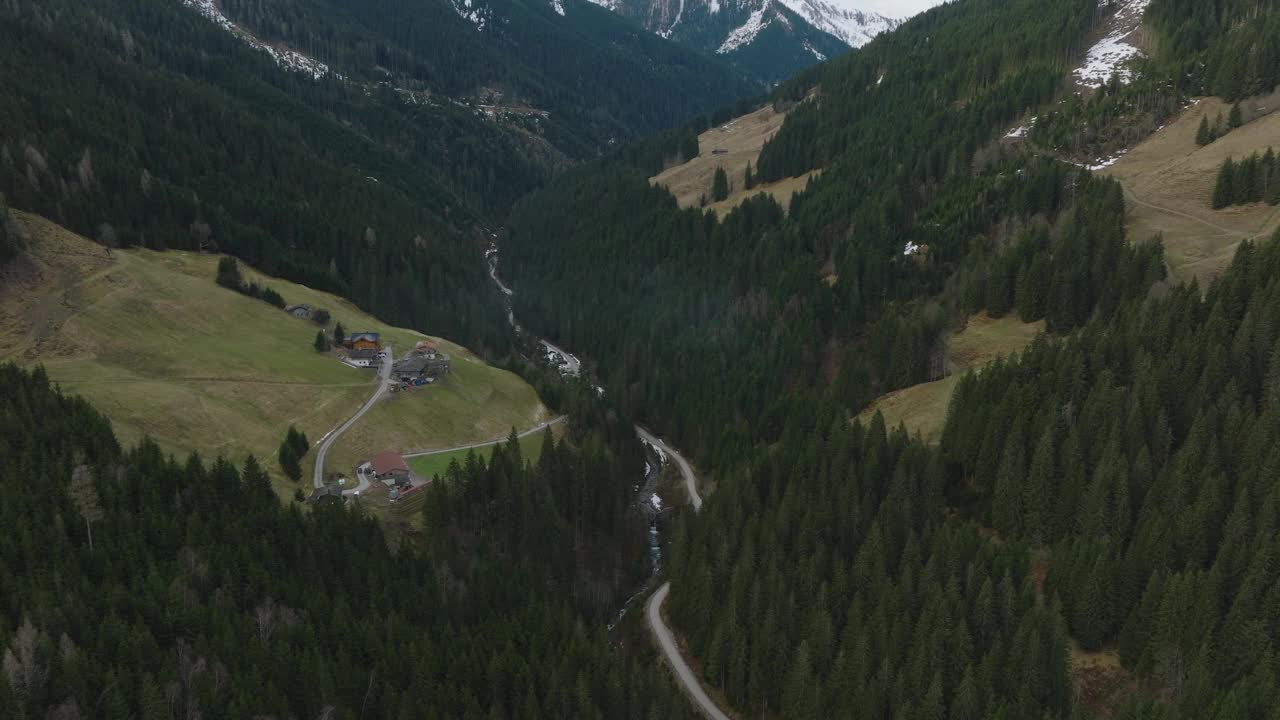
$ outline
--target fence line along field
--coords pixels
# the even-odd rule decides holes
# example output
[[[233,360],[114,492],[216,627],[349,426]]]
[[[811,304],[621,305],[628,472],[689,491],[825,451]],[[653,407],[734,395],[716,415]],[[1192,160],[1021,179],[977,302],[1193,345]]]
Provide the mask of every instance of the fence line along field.
[[[295,486],[310,490],[306,475],[313,453],[304,458],[304,482],[296,486],[283,477],[274,459],[286,429],[294,423],[313,444],[360,406],[373,390],[374,372],[340,363],[336,352],[320,353],[313,347],[319,324],[215,284],[219,256],[176,251],[109,250],[36,215],[13,213],[28,248],[0,285],[0,358],[28,366],[41,365],[66,391],[84,396],[108,416],[125,444],[149,435],[167,451],[182,455],[194,450],[208,458],[220,455],[239,461],[252,452],[271,468],[278,492],[291,496]],[[464,348],[441,339],[432,340],[453,358],[453,371],[436,386],[399,394],[386,410],[374,408],[351,432],[362,448],[405,450],[424,444],[452,445],[485,440],[514,426],[526,427],[547,414],[532,388],[513,374],[487,366]],[[426,335],[384,325],[341,298],[260,274],[241,264],[243,279],[271,287],[289,303],[329,310],[328,330],[340,322],[348,332],[372,330],[403,353]],[[336,460],[353,465],[358,458],[331,455],[326,469],[350,471]]]

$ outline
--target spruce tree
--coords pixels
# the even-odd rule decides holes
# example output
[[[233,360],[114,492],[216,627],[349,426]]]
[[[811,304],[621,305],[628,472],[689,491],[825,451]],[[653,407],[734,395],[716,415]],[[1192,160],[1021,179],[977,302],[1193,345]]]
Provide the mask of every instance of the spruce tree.
[[[314,350],[319,353],[327,352],[330,348],[328,341],[323,330],[318,330],[313,343]]]
[[[680,153],[684,161],[687,162],[699,156],[699,145],[697,135],[691,131],[682,134],[681,143],[681,149]]]
[[[1231,129],[1239,128],[1243,124],[1242,111],[1240,103],[1236,101],[1233,105],[1230,111],[1228,119],[1228,127]]]
[[[717,167],[714,175],[712,189],[712,198],[713,202],[717,202],[725,200],[728,196],[729,192],[729,187],[727,175],[722,167]]]
[[[1273,148],[1269,147],[1266,152],[1260,158],[1258,171],[1259,177],[1258,200],[1266,202],[1270,202],[1276,186],[1280,182],[1280,178],[1277,174],[1277,157]]]
[[[1042,544],[1050,539],[1048,522],[1050,518],[1051,495],[1055,486],[1053,479],[1055,467],[1055,452],[1053,428],[1048,426],[1039,440],[1034,451],[1023,496],[1024,534],[1035,544]]]
[[[1203,116],[1196,134],[1196,143],[1200,146],[1205,146],[1213,142],[1214,139],[1208,121],[1207,116]]]
[[[290,425],[286,435],[286,440],[290,445],[294,451],[295,455],[300,458],[306,455],[309,449],[309,443],[305,433],[297,430],[295,426]]]
[[[242,291],[243,281],[235,258],[223,256],[218,262],[216,284],[238,291]]]
[[[281,468],[285,475],[296,482],[301,480],[301,465],[294,446],[287,439],[281,443],[278,453],[278,460]]]
[[[1213,209],[1222,209],[1233,203],[1235,195],[1234,189],[1235,165],[1231,158],[1227,158],[1220,170],[1215,186],[1212,202]]]
[[[334,331],[334,344],[341,345],[345,343],[345,331],[342,323],[339,322],[335,324]]]

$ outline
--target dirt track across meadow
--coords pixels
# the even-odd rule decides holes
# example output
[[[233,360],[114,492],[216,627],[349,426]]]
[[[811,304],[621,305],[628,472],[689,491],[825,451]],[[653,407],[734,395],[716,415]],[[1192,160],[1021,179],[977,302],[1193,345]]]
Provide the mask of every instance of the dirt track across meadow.
[[[1124,186],[1128,209],[1128,238],[1134,242],[1146,241],[1159,234],[1163,238],[1166,259],[1175,281],[1197,280],[1203,288],[1227,266],[1241,240],[1267,236],[1280,226],[1280,208],[1259,203],[1214,211],[1209,204],[1219,168],[1227,157],[1239,158],[1274,147],[1280,152],[1280,113],[1271,112],[1230,132],[1204,148],[1196,145],[1195,136],[1202,118],[1207,117],[1212,125],[1220,112],[1224,118],[1231,108],[1217,98],[1203,98],[1102,173],[1118,178]]]

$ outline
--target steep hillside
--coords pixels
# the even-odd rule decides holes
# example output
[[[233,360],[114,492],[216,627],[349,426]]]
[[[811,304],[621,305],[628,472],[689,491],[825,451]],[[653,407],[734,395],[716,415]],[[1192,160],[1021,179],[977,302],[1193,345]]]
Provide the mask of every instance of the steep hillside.
[[[373,372],[344,365],[334,353],[317,353],[312,347],[319,325],[214,284],[219,256],[172,251],[108,250],[36,216],[18,213],[16,223],[27,250],[8,269],[9,278],[0,288],[0,357],[27,366],[42,365],[51,379],[70,392],[89,398],[112,420],[122,440],[132,443],[147,435],[167,451],[183,455],[191,451],[240,460],[251,452],[272,469],[282,495],[291,495],[294,485],[284,481],[272,459],[290,423],[316,442],[360,407],[372,390]],[[431,444],[459,444],[488,440],[515,427],[523,430],[544,419],[545,411],[531,387],[514,375],[486,366],[463,347],[435,338],[453,358],[453,372],[430,388],[388,397],[360,421],[346,451],[329,455],[332,468],[349,473],[356,461],[384,448],[405,451]],[[402,353],[427,336],[382,324],[339,297],[246,270],[244,278],[272,288],[291,303],[327,309],[347,331],[374,330]]]
[[[520,197],[569,165],[600,154],[619,141],[665,128],[755,88],[725,65],[657,37],[584,1],[566,18],[540,2],[503,1],[492,6],[501,21],[482,31],[442,0],[414,5],[313,0],[274,4],[163,0],[81,2],[17,0],[0,5],[0,192],[12,207],[39,213],[107,246],[222,250],[272,274],[348,297],[362,308],[401,326],[427,328],[462,340],[482,352],[503,353],[510,341],[502,305],[485,281],[482,251],[488,231]]]
[[[520,204],[502,248],[519,315],[532,327],[583,355],[611,396],[680,442],[717,487],[698,513],[686,513],[665,556],[671,590],[664,610],[695,663],[695,679],[740,716],[785,717],[1074,718],[1267,717],[1280,698],[1272,661],[1277,456],[1268,443],[1277,428],[1276,271],[1280,242],[1241,245],[1234,265],[1205,295],[1167,280],[1164,247],[1148,237],[1130,243],[1125,187],[1093,171],[1181,110],[1187,95],[1214,86],[1191,67],[1236,67],[1224,52],[1257,40],[1257,78],[1272,71],[1267,39],[1244,27],[1252,4],[1223,2],[1187,65],[1165,54],[1171,9],[1187,12],[1175,24],[1190,33],[1204,11],[1180,3],[1119,3],[971,0],[937,7],[858,51],[801,74],[769,97],[773,103],[798,103],[759,153],[755,168],[764,183],[822,171],[784,210],[768,198],[748,199],[721,219],[654,185],[649,152],[571,176]],[[918,412],[923,438],[856,416],[876,398],[941,376],[967,322],[981,339],[968,360],[983,369],[951,378]],[[1127,71],[1098,87],[1085,86],[1079,73],[1105,42],[1130,47],[1104,59]],[[1255,4],[1261,26],[1269,27],[1273,3]]]
[[[918,433],[926,443],[939,442],[956,386],[967,373],[979,370],[1001,358],[1023,351],[1044,329],[1044,322],[1025,323],[1014,317],[993,318],[982,314],[967,319],[965,327],[945,339],[945,377],[891,392],[873,401],[856,418],[865,425],[870,425],[876,414],[880,413],[887,428],[895,429],[902,425],[910,435]]]
[[[416,97],[445,99],[479,109],[493,121],[535,134],[574,159],[589,157],[613,143],[656,132],[757,90],[756,86],[721,62],[645,32],[584,0],[434,0],[408,5],[390,0],[279,0],[268,5],[246,0],[193,0],[192,4],[216,7],[221,16],[266,42],[302,49],[349,79],[388,86]],[[591,67],[589,81],[582,68]]]
[[[0,677],[0,718],[17,718],[424,718],[549,717],[690,720],[694,715],[638,641],[620,645],[605,627],[646,571],[643,525],[635,522],[626,500],[641,471],[639,442],[593,428],[580,431],[571,442],[544,445],[537,465],[524,465],[518,443],[495,448],[492,463],[453,467],[449,480],[424,491],[422,538],[396,542],[362,512],[323,502],[306,511],[277,503],[258,464],[165,459],[152,444],[122,449],[107,420],[83,399],[57,392],[42,373],[0,366],[0,522],[9,531],[0,536],[0,644],[5,659]]]
[[[1280,147],[1280,113],[1273,98],[1270,103],[1249,102],[1253,110],[1264,109],[1266,114],[1231,131],[1202,148],[1195,140],[1201,121],[1212,123],[1230,113],[1230,105],[1215,97],[1202,98],[1103,172],[1122,181],[1129,199],[1128,232],[1134,241],[1160,235],[1172,274],[1181,281],[1196,280],[1203,289],[1229,265],[1241,240],[1268,237],[1280,226],[1280,209],[1261,203],[1213,211],[1209,203],[1220,167],[1227,158],[1243,158],[1271,147]]]
[[[517,316],[538,331],[600,363],[601,378],[649,419],[705,454],[697,462],[713,466],[711,456],[748,439],[778,437],[785,417],[824,395],[856,412],[877,395],[929,379],[928,355],[941,333],[958,321],[954,306],[978,308],[986,304],[966,296],[940,313],[920,301],[943,290],[959,270],[978,287],[996,266],[1015,277],[1034,254],[1046,254],[1041,286],[1079,260],[1051,249],[1050,238],[1023,245],[1028,255],[1004,252],[1038,214],[1070,216],[1080,198],[1059,191],[1074,180],[1065,168],[999,158],[971,177],[972,162],[1024,108],[1049,99],[1071,64],[1067,51],[1082,44],[1093,16],[1088,1],[1057,5],[1051,13],[1035,2],[992,2],[937,7],[862,49],[796,79],[773,96],[779,106],[793,104],[780,129],[746,134],[768,139],[756,160],[756,174],[765,185],[823,170],[790,204],[790,216],[772,199],[748,199],[717,222],[694,207],[720,156],[744,163],[752,149],[707,156],[667,169],[666,181],[688,171],[695,177],[671,193],[650,186],[650,169],[618,162],[590,174],[575,174],[518,206],[504,250],[504,272],[516,289]],[[1109,292],[1102,289],[1107,270],[1050,303],[1057,332],[1077,325]],[[1108,216],[1117,211],[1118,188],[1098,186],[1091,203]],[[1111,243],[1111,237],[1072,230],[1059,241],[1068,244]],[[721,123],[699,139],[735,140],[735,124]],[[690,373],[664,374],[661,387],[639,369],[689,367]],[[992,244],[974,242],[1001,221],[1009,230]],[[1033,321],[1045,316],[1044,307],[1029,311]]]

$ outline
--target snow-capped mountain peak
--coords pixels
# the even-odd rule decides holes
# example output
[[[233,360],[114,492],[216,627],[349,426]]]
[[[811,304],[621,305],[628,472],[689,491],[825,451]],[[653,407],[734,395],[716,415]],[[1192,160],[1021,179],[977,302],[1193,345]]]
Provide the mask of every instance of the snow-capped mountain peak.
[[[851,47],[860,47],[868,42],[881,32],[889,31],[901,24],[902,20],[886,17],[876,13],[863,11],[838,0],[779,0],[785,5],[805,19],[816,28],[840,39]]]
[[[728,61],[769,84],[776,83],[815,63],[864,45],[880,34],[897,28],[905,19],[892,18],[869,8],[897,7],[886,0],[588,0],[595,4],[638,21],[657,35],[726,57]],[[944,0],[915,0],[911,7],[916,10],[938,4]]]

